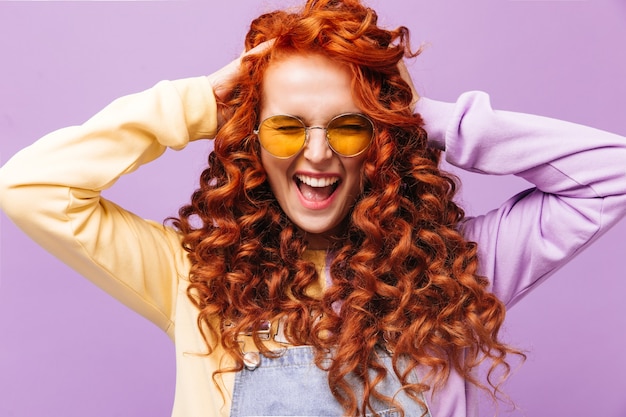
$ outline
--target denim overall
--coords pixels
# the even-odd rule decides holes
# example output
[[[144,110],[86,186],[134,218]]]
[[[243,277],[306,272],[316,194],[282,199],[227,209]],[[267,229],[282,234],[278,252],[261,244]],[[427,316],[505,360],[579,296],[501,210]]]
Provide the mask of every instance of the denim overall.
[[[317,367],[314,363],[313,349],[309,346],[289,347],[282,356],[276,358],[256,357],[254,365],[246,368],[236,374],[230,416],[235,417],[287,416],[296,417],[339,417],[344,415],[344,411],[332,394],[328,386],[327,373]],[[384,354],[380,358],[389,371],[387,379],[377,385],[377,389],[386,396],[393,397],[402,405],[406,417],[420,417],[425,410],[406,395],[403,391],[399,391],[400,384],[392,369],[390,355]],[[373,405],[379,417],[396,417],[400,415],[398,411],[372,398]],[[361,390],[357,390],[358,384],[354,384],[355,392],[360,399]],[[430,417],[430,412],[424,415]]]

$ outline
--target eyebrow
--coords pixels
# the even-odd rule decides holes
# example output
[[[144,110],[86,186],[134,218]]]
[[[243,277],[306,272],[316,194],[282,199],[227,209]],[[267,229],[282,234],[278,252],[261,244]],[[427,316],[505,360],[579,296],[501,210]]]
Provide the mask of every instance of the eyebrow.
[[[277,116],[290,116],[295,117],[299,119],[304,123],[305,127],[325,127],[335,118],[342,115],[351,114],[357,114],[369,117],[367,114],[359,110],[355,111],[346,111],[335,114],[331,116],[324,122],[320,124],[312,124],[309,119],[303,116],[298,114],[286,113],[279,113],[273,114],[260,120],[262,121],[270,117]]]

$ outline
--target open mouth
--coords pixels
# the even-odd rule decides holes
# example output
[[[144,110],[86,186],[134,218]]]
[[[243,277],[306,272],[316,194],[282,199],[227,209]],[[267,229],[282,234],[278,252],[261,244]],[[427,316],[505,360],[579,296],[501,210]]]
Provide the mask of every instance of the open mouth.
[[[296,175],[294,178],[298,188],[304,199],[315,202],[320,202],[328,199],[335,191],[341,182],[339,177],[328,177],[320,178],[301,175]]]

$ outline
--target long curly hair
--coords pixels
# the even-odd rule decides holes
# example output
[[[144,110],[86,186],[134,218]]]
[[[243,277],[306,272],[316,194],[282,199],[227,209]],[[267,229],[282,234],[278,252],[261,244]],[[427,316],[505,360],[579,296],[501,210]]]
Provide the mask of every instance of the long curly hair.
[[[499,383],[493,375],[509,375],[508,353],[520,353],[499,341],[498,333],[506,312],[501,302],[487,290],[488,280],[477,275],[477,244],[465,240],[458,229],[465,212],[453,202],[457,180],[438,169],[440,152],[428,147],[421,117],[411,111],[412,92],[398,71],[399,60],[419,54],[411,51],[408,28],[389,30],[378,27],[376,13],[356,0],[309,0],[301,10],[266,13],[253,21],[245,41],[246,51],[272,38],[274,43],[265,51],[244,58],[239,76],[230,87],[230,94],[217,104],[224,121],[190,204],[181,208],[176,223],[191,261],[189,297],[199,310],[198,325],[210,353],[219,345],[234,359],[236,366],[218,372],[243,370],[243,356],[236,336],[242,332],[260,328],[265,321],[282,320],[290,344],[313,346],[318,367],[327,370],[329,387],[348,415],[364,415],[372,410],[373,399],[401,408],[394,399],[382,395],[376,387],[390,372],[377,360],[379,348],[392,353],[393,371],[410,397],[423,404],[421,393],[443,385],[453,369],[472,384],[487,388],[476,376],[476,368],[484,359],[491,362],[487,380],[492,394],[497,394]],[[376,134],[362,167],[362,191],[347,218],[345,234],[331,243],[330,286],[319,297],[306,290],[319,280],[314,264],[302,257],[308,245],[303,234],[282,211],[269,186],[261,160],[258,140],[252,132],[258,124],[264,74],[269,64],[289,55],[319,53],[346,66],[351,71],[354,100],[376,125]],[[262,355],[277,355],[255,335],[253,340]],[[411,377],[418,366],[430,371],[419,383]],[[360,399],[349,381],[362,383]]]

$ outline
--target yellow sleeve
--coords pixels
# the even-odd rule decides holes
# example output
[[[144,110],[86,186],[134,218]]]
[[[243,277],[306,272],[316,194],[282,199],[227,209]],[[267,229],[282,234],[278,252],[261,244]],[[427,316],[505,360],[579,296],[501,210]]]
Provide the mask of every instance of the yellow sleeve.
[[[100,192],[109,187],[120,177],[159,157],[167,147],[182,149],[191,140],[214,137],[217,128],[216,105],[211,86],[205,76],[175,81],[164,81],[143,92],[119,98],[82,125],[65,128],[51,133],[19,152],[0,169],[0,207],[15,223],[41,246],[115,297],[156,324],[171,335],[178,280],[188,273],[188,262],[177,232],[158,223],[142,219],[101,197]]]

